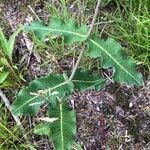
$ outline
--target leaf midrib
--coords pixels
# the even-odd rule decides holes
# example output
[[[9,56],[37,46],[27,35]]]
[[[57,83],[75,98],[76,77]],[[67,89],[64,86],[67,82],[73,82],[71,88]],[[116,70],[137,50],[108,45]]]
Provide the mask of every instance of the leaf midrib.
[[[115,60],[115,58],[110,55],[105,49],[96,42],[94,40],[90,39],[89,40],[104,52],[115,62],[118,66],[133,78],[136,82],[140,84],[140,81],[135,78],[134,77],[131,73],[126,70],[119,62]],[[61,32],[59,33],[63,32],[76,35],[82,37],[86,38],[88,36],[86,35],[77,33],[77,32],[68,31],[68,30],[53,29],[51,28],[52,29],[46,28],[39,27],[41,28],[37,27],[31,27],[30,25],[30,29],[39,30],[43,30],[50,31]]]
[[[99,82],[97,82],[94,84],[83,90],[83,91],[87,91],[86,90],[96,86],[98,84],[100,84],[104,82],[106,80],[99,80]],[[93,83],[94,83],[94,82],[93,81]]]
[[[100,79],[102,80],[99,79],[98,80],[90,81],[78,80],[72,80],[72,82],[77,82],[80,83],[78,82],[85,83],[93,83],[101,81],[103,82],[105,80]]]
[[[63,132],[63,113],[62,115],[63,111],[62,106],[63,105],[60,101],[59,107],[60,105],[60,126],[61,140],[61,146],[62,150],[64,150],[64,142],[63,144],[64,140],[64,139],[63,135],[64,137]]]
[[[45,92],[42,94],[46,94],[52,90],[56,89],[57,88],[66,84],[68,84],[68,82],[66,81],[62,83],[53,87],[54,88],[48,88],[48,90],[45,89]],[[15,113],[21,108],[33,100],[39,97],[40,97],[40,95],[36,95],[38,96],[35,96],[30,99],[24,103],[13,112]]]
[[[94,44],[104,52],[111,58],[114,62],[128,74],[136,81],[140,84],[140,81],[135,78],[134,77],[131,73],[126,70],[119,62],[115,60],[115,58],[110,55],[105,49],[96,42],[94,40],[90,39],[90,41]]]
[[[33,30],[31,29],[36,30],[40,30],[51,31],[49,32],[54,31],[52,32],[56,31],[54,32],[60,32],[61,33],[62,32],[72,34],[85,38],[88,36],[83,34],[82,34],[75,32],[74,32],[67,30],[54,29],[50,28],[51,29],[44,27],[46,28],[38,27],[34,27],[30,26],[29,29],[29,30]],[[28,28],[27,26],[26,28]]]

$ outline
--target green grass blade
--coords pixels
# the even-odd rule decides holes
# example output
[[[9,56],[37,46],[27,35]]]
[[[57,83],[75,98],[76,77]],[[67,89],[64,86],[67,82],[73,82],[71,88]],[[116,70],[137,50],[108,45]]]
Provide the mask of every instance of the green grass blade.
[[[7,54],[10,60],[12,59],[12,53],[14,48],[15,40],[15,39],[18,34],[22,29],[22,26],[20,26],[10,37],[8,41],[8,50]]]
[[[1,49],[4,54],[9,55],[9,53],[8,46],[9,48],[8,42],[2,31],[2,29],[0,29],[0,45]]]
[[[1,73],[0,71],[0,84],[4,82],[7,78],[9,74],[9,72],[2,71]]]
[[[22,29],[22,27],[20,27],[10,36],[9,40],[6,39],[1,29],[0,30],[0,45],[2,49],[2,52],[6,55],[7,55],[10,60],[12,60],[12,54],[14,47],[15,39],[18,34]]]

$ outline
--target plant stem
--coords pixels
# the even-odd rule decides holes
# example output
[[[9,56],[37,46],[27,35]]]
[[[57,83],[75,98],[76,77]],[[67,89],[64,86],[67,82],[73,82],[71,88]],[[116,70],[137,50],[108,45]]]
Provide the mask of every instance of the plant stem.
[[[28,7],[32,13],[33,13],[37,20],[41,22],[41,20],[35,12],[29,4]]]
[[[94,23],[95,24],[98,13],[99,8],[100,6],[101,0],[98,0],[95,10],[95,12],[91,23],[90,28],[87,34],[87,38],[90,36],[94,27]]]
[[[81,50],[76,63],[70,77],[69,80],[70,82],[72,80],[74,76],[79,64],[84,52],[85,46],[83,46],[83,48]]]
[[[86,39],[88,39],[91,34],[94,27],[95,22],[97,17],[99,8],[100,6],[101,0],[98,0],[95,10],[95,11],[92,22],[91,23],[89,31],[88,31]],[[84,53],[85,47],[84,45],[82,49],[83,50],[81,50],[79,55],[78,58],[78,59],[74,67],[70,77],[69,80],[70,82],[72,80],[78,67],[82,57]]]

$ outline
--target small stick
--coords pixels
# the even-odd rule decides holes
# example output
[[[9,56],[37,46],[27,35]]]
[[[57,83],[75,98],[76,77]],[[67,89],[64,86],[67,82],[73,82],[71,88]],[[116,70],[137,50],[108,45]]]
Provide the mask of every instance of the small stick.
[[[87,38],[90,36],[94,27],[94,23],[95,24],[98,13],[99,8],[100,6],[101,0],[98,0],[95,10],[95,11],[92,22],[90,26],[90,28],[87,34]]]
[[[69,80],[70,82],[72,80],[74,76],[79,64],[84,52],[85,46],[83,46],[82,50],[81,50],[76,63],[70,77]]]
[[[93,29],[96,19],[98,12],[100,6],[101,0],[98,0],[95,11],[91,25],[89,30],[87,34],[87,39],[91,34]],[[84,53],[85,47],[84,45],[82,49],[83,50],[81,50],[79,55],[78,58],[78,59],[75,65],[71,75],[69,79],[70,82],[72,80],[79,65],[81,59]]]
[[[12,114],[10,104],[8,100],[2,91],[0,89],[0,95],[1,99],[4,103],[7,108],[11,113],[15,121],[17,124],[21,129],[22,131],[24,129],[21,122],[19,118],[13,114]]]
[[[41,22],[40,18],[38,16],[29,4],[28,7],[35,16],[37,19],[37,20]]]
[[[11,107],[9,101],[6,97],[4,93],[0,90],[0,95],[1,99],[4,103],[5,105],[12,115],[15,121],[21,130],[25,139],[26,140],[29,145],[30,143],[25,133],[25,130],[19,118],[20,117],[18,117],[11,112]],[[30,149],[32,150],[31,147]]]

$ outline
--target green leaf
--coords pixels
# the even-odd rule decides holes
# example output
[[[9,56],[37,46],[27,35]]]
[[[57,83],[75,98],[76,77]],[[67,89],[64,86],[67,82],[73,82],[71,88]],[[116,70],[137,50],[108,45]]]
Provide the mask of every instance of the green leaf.
[[[40,135],[45,135],[49,136],[50,134],[50,124],[46,122],[42,123],[41,123],[34,128],[34,133]]]
[[[9,51],[8,53],[8,42],[2,31],[2,29],[0,29],[0,47],[1,47],[4,54],[8,55]]]
[[[101,64],[103,68],[108,68],[113,67],[114,71],[114,73],[113,80],[121,82],[129,84],[127,85],[132,85],[134,84],[138,86],[140,86],[142,82],[142,77],[141,73],[137,72],[135,68],[136,67],[134,62],[131,58],[127,57],[120,44],[114,40],[110,38],[105,41],[101,39],[97,38],[99,37],[95,35],[94,34],[91,38],[86,41],[89,47],[88,55],[92,58],[101,58]]]
[[[12,59],[12,53],[14,48],[15,40],[15,39],[18,34],[22,29],[22,26],[20,26],[10,37],[8,41],[8,50],[7,54],[10,60]]]
[[[66,94],[70,94],[73,90],[73,86],[72,82],[66,82],[66,80],[64,76],[62,75],[56,75],[50,74],[49,76],[38,78],[31,82],[31,84],[26,88],[21,90],[18,94],[16,100],[13,104],[12,108],[12,112],[17,115],[25,115],[30,114],[30,115],[38,113],[39,110],[41,105],[42,105],[46,102],[50,102],[54,104],[57,97],[65,96]]]
[[[9,72],[2,71],[1,73],[0,71],[0,83],[3,83],[5,81],[9,74]]]
[[[28,31],[34,31],[37,36],[41,39],[43,40],[44,38],[50,34],[56,34],[63,35],[65,44],[71,45],[72,44],[75,42],[81,42],[86,40],[88,30],[87,26],[81,26],[80,28],[76,22],[72,20],[67,23],[65,23],[62,19],[58,18],[53,18],[50,23],[46,26],[43,23],[39,22],[32,22],[30,26],[25,26],[25,30]]]
[[[74,89],[76,89],[80,91],[84,91],[88,89],[93,89],[98,90],[102,89],[105,83],[105,80],[101,78],[98,74],[93,74],[86,70],[84,70],[78,69],[75,74],[72,80],[72,81],[74,85]]]
[[[85,41],[86,43],[89,47],[89,51],[88,53],[91,58],[99,58],[101,59],[101,63],[103,68],[108,68],[112,67],[114,71],[114,80],[122,83],[126,83],[129,85],[135,85],[140,86],[142,82],[142,75],[138,72],[136,70],[134,61],[130,58],[126,56],[121,45],[114,40],[110,38],[106,40],[107,41],[101,39],[96,35],[95,34],[90,37],[87,38],[86,33],[87,35],[87,27],[85,26],[78,27],[74,21],[70,21],[67,23],[58,18],[54,18],[49,24],[50,25],[46,26],[39,22],[33,22],[30,26],[26,26],[25,29],[29,31],[34,31],[37,36],[43,39],[50,33],[53,34],[59,34],[63,36],[65,44],[69,44],[70,45],[74,43],[75,42],[81,42]]]
[[[56,107],[51,106],[48,111],[50,119],[51,118],[58,118],[58,120],[57,120],[52,123],[50,123],[50,137],[52,140],[56,149],[57,150],[70,150],[72,145],[74,142],[76,131],[76,119],[75,112],[69,108],[69,104],[65,101],[64,100],[62,101],[58,101]]]
[[[10,37],[9,40],[6,39],[1,29],[0,30],[0,45],[4,54],[8,56],[11,61],[12,59],[12,54],[14,47],[15,39],[18,34],[22,29],[22,27],[18,28]]]
[[[75,145],[74,141],[76,132],[76,119],[75,112],[69,108],[69,104],[65,101],[64,100],[62,101],[57,101],[57,105],[55,106],[51,105],[49,109],[48,114],[50,118],[58,118],[57,120],[51,123],[47,122],[41,123],[35,127],[34,132],[35,133],[39,135],[45,135],[49,137],[53,142],[56,149],[57,150],[69,150],[72,148],[77,148],[77,144],[75,147],[74,143]],[[79,145],[78,146],[79,148]]]
[[[0,58],[0,66],[9,66],[9,64],[6,58]]]
[[[84,150],[82,148],[78,143],[74,142],[74,144],[72,146],[73,150]]]

